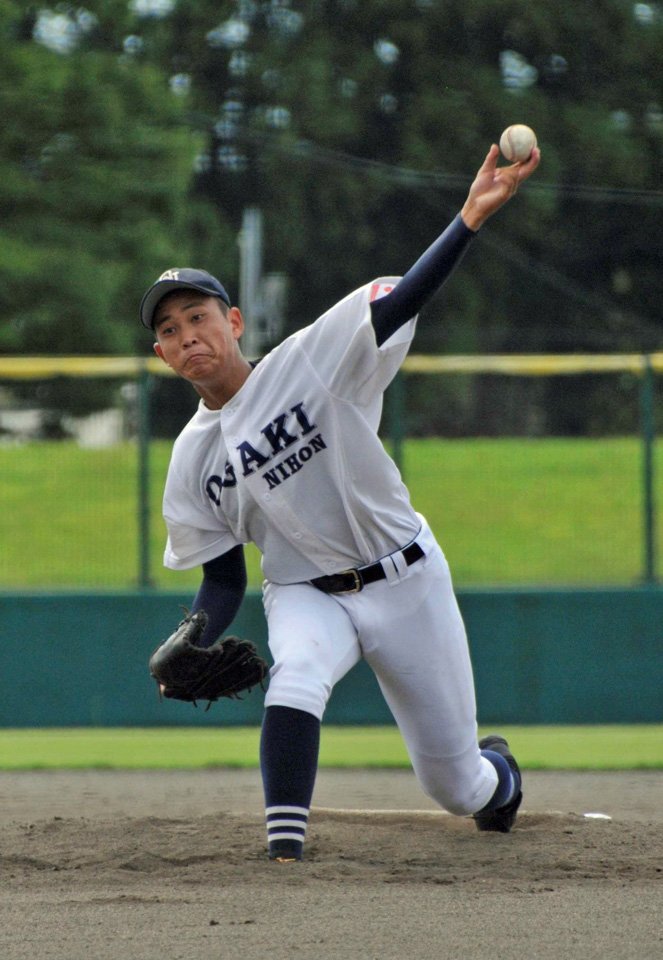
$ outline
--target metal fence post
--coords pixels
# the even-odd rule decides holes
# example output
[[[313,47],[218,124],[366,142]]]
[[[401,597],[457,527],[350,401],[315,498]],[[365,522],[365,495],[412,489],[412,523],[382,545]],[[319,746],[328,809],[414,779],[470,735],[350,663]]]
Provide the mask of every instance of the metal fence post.
[[[640,396],[641,418],[641,429],[643,445],[643,539],[644,543],[643,570],[643,581],[651,585],[657,581],[656,560],[656,508],[654,492],[654,443],[655,437],[654,414],[654,376],[651,355],[643,355],[643,369]]]
[[[150,572],[150,498],[149,494],[150,480],[149,457],[150,435],[150,393],[151,381],[147,366],[142,364],[138,380],[137,409],[138,474],[138,586],[143,589],[154,587]]]

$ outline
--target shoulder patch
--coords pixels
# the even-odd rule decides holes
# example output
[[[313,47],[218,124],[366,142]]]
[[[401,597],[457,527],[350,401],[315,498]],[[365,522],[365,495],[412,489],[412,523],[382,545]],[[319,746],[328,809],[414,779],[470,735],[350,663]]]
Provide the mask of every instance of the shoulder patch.
[[[394,283],[381,283],[377,282],[372,284],[369,296],[369,302],[372,302],[390,293],[394,289],[395,285]]]

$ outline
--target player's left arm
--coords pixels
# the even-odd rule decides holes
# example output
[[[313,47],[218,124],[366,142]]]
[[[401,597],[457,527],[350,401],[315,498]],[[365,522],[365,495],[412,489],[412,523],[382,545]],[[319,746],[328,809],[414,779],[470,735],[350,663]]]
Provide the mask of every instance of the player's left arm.
[[[193,602],[191,614],[203,610],[207,616],[207,622],[204,630],[198,641],[200,646],[209,647],[226,629],[234,619],[241,605],[246,590],[247,578],[243,547],[239,545],[216,558],[203,564],[203,578]]]
[[[251,641],[232,636],[220,637],[236,615],[245,593],[246,572],[242,545],[239,545],[203,564],[203,580],[195,598],[192,611],[187,613],[172,634],[155,649],[149,660],[150,673],[157,683],[161,696],[195,703],[199,700],[208,700],[208,705],[221,697],[238,698],[242,693],[263,682],[268,672],[268,666]]]
[[[460,261],[480,226],[514,195],[519,185],[533,173],[540,161],[540,151],[536,147],[529,160],[498,168],[499,147],[492,145],[470,188],[462,210],[442,234],[425,252],[407,272],[390,293],[371,303],[371,317],[379,347],[401,326],[418,313],[449,277]]]

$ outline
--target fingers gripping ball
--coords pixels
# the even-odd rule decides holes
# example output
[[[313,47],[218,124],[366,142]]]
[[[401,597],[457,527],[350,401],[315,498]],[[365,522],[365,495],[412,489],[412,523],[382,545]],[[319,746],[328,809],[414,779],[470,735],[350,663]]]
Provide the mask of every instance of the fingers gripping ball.
[[[517,124],[507,127],[502,133],[499,144],[501,152],[506,159],[512,162],[523,161],[527,161],[533,150],[537,145],[537,139],[533,130],[528,126],[521,124]]]
[[[242,693],[263,682],[268,670],[267,664],[258,654],[255,646],[252,642],[232,636],[220,639],[207,648],[198,645],[208,621],[207,614],[201,610],[185,617],[171,636],[156,649],[149,660],[150,673],[158,683],[160,692],[164,697],[182,700],[196,704],[198,700],[208,700],[208,705],[222,697],[238,699]]]

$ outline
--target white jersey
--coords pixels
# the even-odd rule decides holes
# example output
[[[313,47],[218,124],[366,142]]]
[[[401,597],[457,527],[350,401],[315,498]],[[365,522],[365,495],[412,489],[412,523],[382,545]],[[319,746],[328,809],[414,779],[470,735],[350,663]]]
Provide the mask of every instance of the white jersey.
[[[164,516],[169,533],[164,562],[167,567],[183,570],[209,561],[239,544],[253,542],[261,549],[264,576],[275,583],[290,584],[369,563],[403,546],[416,536],[421,525],[397,468],[384,449],[377,433],[382,411],[382,394],[400,367],[414,335],[416,318],[411,319],[378,348],[369,303],[392,288],[399,278],[381,278],[354,291],[309,326],[290,336],[259,362],[235,396],[220,410],[210,410],[202,403],[175,443],[164,493]]]

